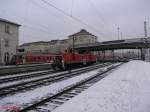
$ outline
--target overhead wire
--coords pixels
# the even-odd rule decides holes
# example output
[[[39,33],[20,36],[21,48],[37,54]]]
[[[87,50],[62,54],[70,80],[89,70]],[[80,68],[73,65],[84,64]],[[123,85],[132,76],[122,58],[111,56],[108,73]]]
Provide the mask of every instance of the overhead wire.
[[[71,5],[71,14],[70,14],[72,17],[73,13],[73,12],[74,0],[70,1],[72,2]]]
[[[61,37],[66,37],[66,35],[55,33],[50,32],[50,30],[48,30],[48,27],[44,25],[37,23],[32,22],[34,21],[29,21],[31,20],[24,18],[29,16],[27,13],[27,9],[25,14],[24,12],[25,16],[24,14],[25,17],[22,16],[15,13],[16,12],[10,11],[12,12],[8,14],[12,16],[11,17],[17,18],[15,17],[17,17],[21,23],[21,28],[25,28],[30,30],[34,30],[44,34],[46,34],[50,36]],[[9,19],[8,17],[6,18],[5,15],[7,15],[7,11],[5,10],[1,11],[0,11],[3,16],[5,19]],[[30,0],[28,0],[26,0],[28,1]],[[31,4],[31,0],[30,1]],[[29,7],[29,4],[28,5]],[[36,35],[35,36],[36,38]]]
[[[30,1],[35,5],[40,8],[44,9],[45,11],[50,12],[51,15],[55,16],[56,19],[59,20],[64,23],[68,23],[70,25],[74,27],[78,27],[78,25],[73,22],[71,22],[67,20],[63,19],[59,16],[58,15],[51,12],[51,10],[48,10],[50,9],[44,6],[42,7],[41,3],[36,2],[38,1],[32,0],[28,0]],[[45,3],[44,2],[44,4],[45,4]],[[46,5],[47,5],[47,4],[46,3]]]
[[[44,33],[51,35],[49,36],[54,36],[65,37],[65,35],[58,34],[54,33],[51,33],[47,31],[44,29],[39,28],[30,26],[28,25],[24,25],[21,27],[25,27],[31,29],[29,30],[33,30],[40,31],[40,32],[46,34]]]
[[[64,35],[58,34],[49,32],[48,29],[49,28],[45,26],[38,23],[35,23],[35,24],[27,19],[26,19],[23,17],[19,15],[18,15],[15,13],[11,11],[12,12],[8,14],[12,16],[10,17],[20,18],[20,21],[25,21],[23,23],[25,24],[21,24],[21,29],[22,27],[27,28],[31,30],[35,30],[44,34],[45,34],[45,33],[50,35],[51,36],[56,36],[63,37],[67,37]],[[6,10],[4,10],[5,14],[7,13]]]
[[[103,23],[104,24],[106,24],[104,19],[101,15],[101,12],[97,9],[95,5],[91,0],[87,0],[88,2],[95,11],[96,11],[97,15],[98,17],[99,15],[99,17]]]
[[[37,3],[39,2],[32,0],[28,0],[30,1],[35,5],[38,7],[43,8],[41,9],[45,9],[45,11],[50,12],[52,14],[54,15],[53,16],[57,17],[55,18],[62,21],[66,23],[68,23],[68,21],[66,21],[63,19],[62,19],[57,15],[49,11],[49,9],[48,11],[46,7],[42,7],[42,5],[40,4]]]
[[[87,24],[78,18],[72,15],[57,7],[51,3],[50,4],[50,0],[48,3],[46,0],[41,0],[41,1],[51,7],[52,7],[66,16],[70,18],[83,25],[89,28],[90,29],[91,29],[101,35],[104,36],[104,33],[100,33],[98,30],[91,26],[92,25]]]
[[[102,23],[106,26],[108,26],[110,27],[107,29],[111,30],[109,28],[112,28],[110,26],[106,21],[99,10],[99,8],[98,10],[96,6],[91,0],[87,0],[91,6],[97,14],[97,16],[101,19]]]
[[[48,27],[45,26],[38,23],[38,24],[35,25],[40,26],[40,28],[35,27],[35,29],[33,26],[24,24],[23,26],[22,24],[23,27],[30,28],[30,29],[39,31],[43,33],[46,33],[51,35],[55,35],[56,36],[57,35],[58,37],[58,35],[58,34],[51,33],[47,31]],[[67,16],[68,16],[74,20],[88,27],[89,28],[94,30],[95,32],[96,30],[94,28],[85,23],[79,19],[73,16],[72,15],[72,11],[71,13],[71,14],[69,14],[62,10],[52,5],[53,7],[54,8],[58,10],[62,13],[66,15]],[[23,20],[28,23],[32,23],[27,19],[24,19],[25,18],[17,15],[16,14],[15,12],[15,17],[18,16],[16,17],[23,18]],[[50,6],[50,4],[44,0],[41,0],[46,2],[43,3],[48,3]],[[103,33],[99,33],[101,35],[105,35]],[[73,8],[73,0],[72,2],[72,8]],[[60,36],[63,37],[61,36],[66,36],[64,35],[59,35]],[[73,9],[70,10],[74,11],[73,10]],[[33,0],[29,0],[31,1]]]
[[[49,27],[46,26],[42,24],[37,23],[35,24],[41,28],[34,27],[36,28],[32,27],[34,26],[24,25],[24,26],[29,28],[33,30],[38,30],[36,31],[44,32],[50,35],[60,36],[61,38],[61,36],[64,37],[66,35],[55,34],[57,33],[51,33],[50,30],[48,32]],[[31,0],[26,0],[26,1],[35,5],[35,3],[37,6],[38,4],[36,4],[36,3],[36,2],[35,2]],[[39,7],[40,6],[38,6],[38,7]],[[29,7],[28,6],[28,8],[29,8]],[[28,12],[29,12],[29,11],[28,10]],[[28,18],[28,15],[27,16]],[[33,22],[32,23],[33,25]]]

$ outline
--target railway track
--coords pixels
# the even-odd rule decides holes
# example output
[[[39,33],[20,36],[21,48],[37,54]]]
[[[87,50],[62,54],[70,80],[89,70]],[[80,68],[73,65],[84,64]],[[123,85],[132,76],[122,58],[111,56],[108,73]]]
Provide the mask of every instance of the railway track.
[[[3,78],[0,78],[0,84],[7,83],[5,82],[10,82],[11,80],[11,82],[20,80],[25,79],[36,77],[42,76],[52,73],[56,73],[56,71],[50,70],[46,70],[48,71],[44,71],[35,73],[29,73],[25,75],[24,74],[22,75],[20,74],[16,76],[17,75],[8,77],[4,78],[6,77]]]
[[[23,65],[9,66],[5,66],[0,68],[0,76],[4,76],[14,74],[24,73],[33,72],[38,70],[38,71],[51,69],[51,64],[47,63],[43,64],[37,64]]]
[[[73,84],[68,87],[67,87],[55,94],[51,94],[47,95],[48,96],[44,98],[37,101],[35,101],[31,104],[27,105],[29,106],[23,107],[20,109],[20,112],[49,112],[53,110],[64,103],[69,100],[73,97],[77,95],[86,89],[90,87],[94,84],[99,81],[103,78],[108,75],[108,71],[109,72],[116,68],[116,67],[120,66],[120,64],[118,65],[109,67],[107,70],[101,71],[93,76],[90,77],[79,82],[75,84]]]
[[[10,95],[23,91],[25,91],[37,88],[38,87],[45,86],[43,85],[48,85],[52,83],[67,79],[81,74],[82,73],[83,73],[96,69],[100,67],[103,67],[108,65],[111,63],[107,63],[105,64],[100,64],[92,67],[92,66],[80,69],[81,70],[74,70],[74,71],[70,73],[66,72],[60,73],[53,75],[40,78],[34,80],[24,81],[23,81],[19,83],[7,86],[1,87],[0,90],[0,97],[5,97],[9,95]]]
[[[14,74],[10,76],[4,76],[0,77],[0,84],[6,83],[11,81],[12,82],[24,79],[35,78],[33,77],[38,77],[53,73],[56,73],[56,71],[50,70],[45,70],[45,71],[31,72],[32,73],[28,72],[30,73],[18,74]]]

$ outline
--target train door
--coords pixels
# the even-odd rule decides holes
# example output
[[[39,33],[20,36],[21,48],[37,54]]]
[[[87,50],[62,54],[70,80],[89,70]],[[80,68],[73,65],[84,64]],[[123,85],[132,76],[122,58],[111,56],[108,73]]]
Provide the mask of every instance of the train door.
[[[63,57],[59,55],[60,56],[55,56],[53,59],[52,68],[56,70],[58,69],[62,69],[60,70],[64,69],[63,66],[62,62],[64,61],[62,61],[63,59],[62,60]]]
[[[25,56],[22,56],[22,64],[25,64],[26,62]]]

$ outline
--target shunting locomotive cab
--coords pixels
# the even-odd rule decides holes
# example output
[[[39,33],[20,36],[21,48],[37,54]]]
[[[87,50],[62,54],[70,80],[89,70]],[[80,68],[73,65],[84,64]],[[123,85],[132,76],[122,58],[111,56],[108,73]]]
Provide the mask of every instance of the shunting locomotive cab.
[[[52,65],[52,69],[56,70],[61,69],[59,70],[64,70],[64,66],[62,65],[64,65],[63,58],[61,55],[56,55],[58,56],[54,56],[53,59]]]
[[[55,55],[53,58],[52,64],[52,68],[55,70],[64,70],[78,67],[83,66],[85,66],[93,63],[96,62],[96,56],[93,54],[89,52],[83,53],[81,54],[77,52],[73,52],[73,50],[71,49],[67,49],[65,52],[58,55]]]

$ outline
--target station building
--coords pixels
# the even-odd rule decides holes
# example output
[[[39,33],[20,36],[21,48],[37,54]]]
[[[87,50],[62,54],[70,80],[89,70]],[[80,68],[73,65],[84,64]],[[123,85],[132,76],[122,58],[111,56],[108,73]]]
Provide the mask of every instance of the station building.
[[[19,42],[18,37],[19,39],[19,27],[20,25],[16,23],[0,18],[0,65],[4,65],[9,64],[12,58],[16,53],[17,47]]]
[[[73,34],[68,37],[68,44],[71,45],[74,43],[76,45],[83,44],[87,44],[94,43],[98,42],[97,38],[98,37],[89,32],[84,29],[82,29],[78,32]]]

